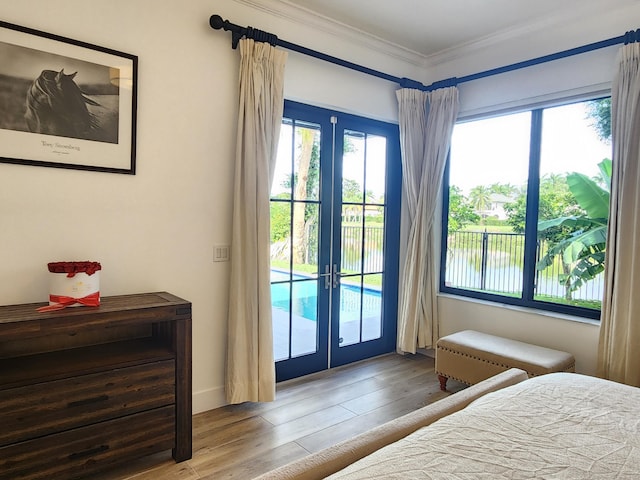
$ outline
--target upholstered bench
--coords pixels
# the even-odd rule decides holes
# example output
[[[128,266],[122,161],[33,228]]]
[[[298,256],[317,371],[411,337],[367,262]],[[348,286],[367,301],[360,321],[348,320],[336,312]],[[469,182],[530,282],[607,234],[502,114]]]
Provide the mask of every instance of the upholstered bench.
[[[438,340],[436,347],[435,369],[439,379],[441,390],[446,390],[446,381],[450,378],[468,385],[472,385],[513,367],[526,371],[529,377],[555,372],[575,372],[575,358],[569,353],[470,330],[466,330],[443,337]]]

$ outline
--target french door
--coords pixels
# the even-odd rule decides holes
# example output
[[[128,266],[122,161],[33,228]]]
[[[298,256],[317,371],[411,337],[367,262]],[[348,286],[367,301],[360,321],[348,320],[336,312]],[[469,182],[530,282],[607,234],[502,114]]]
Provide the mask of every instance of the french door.
[[[400,216],[401,167],[397,126],[381,122],[286,101],[271,196],[271,281],[274,347],[277,380],[281,381],[395,350],[397,311],[398,252]]]

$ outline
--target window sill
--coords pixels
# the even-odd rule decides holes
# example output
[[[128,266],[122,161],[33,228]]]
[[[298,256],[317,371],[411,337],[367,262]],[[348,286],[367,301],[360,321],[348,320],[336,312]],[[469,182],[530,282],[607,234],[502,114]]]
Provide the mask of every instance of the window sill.
[[[447,299],[477,304],[495,308],[504,308],[515,312],[532,315],[537,315],[562,320],[576,322],[596,326],[600,326],[600,321],[583,317],[544,310],[537,309],[491,301],[447,293],[438,292],[437,296]]]

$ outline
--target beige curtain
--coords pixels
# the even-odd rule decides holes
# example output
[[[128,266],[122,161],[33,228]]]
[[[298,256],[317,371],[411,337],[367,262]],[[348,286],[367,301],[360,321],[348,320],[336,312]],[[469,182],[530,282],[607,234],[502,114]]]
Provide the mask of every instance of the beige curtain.
[[[428,348],[433,346],[438,337],[437,292],[438,287],[437,250],[438,241],[433,228],[435,212],[442,183],[442,178],[450,144],[451,136],[459,108],[457,87],[450,87],[428,92],[411,89],[401,89],[396,92],[399,105],[399,119],[403,174],[403,185],[410,224],[410,228],[406,256],[400,286],[401,290],[398,325],[398,347],[400,351],[415,353],[417,348]]]
[[[239,403],[247,401],[272,401],[275,397],[275,368],[273,354],[270,283],[270,189],[275,167],[278,140],[284,105],[283,95],[284,69],[287,54],[267,44],[248,39],[241,39],[239,45],[241,55],[239,112],[236,148],[230,282],[226,377],[226,398],[229,403]]]
[[[598,357],[598,374],[605,378],[640,387],[640,167],[640,44],[634,43],[621,48],[619,55],[619,68],[613,83],[612,92],[612,139],[613,147],[611,196],[605,265],[606,264],[605,297],[603,302]]]

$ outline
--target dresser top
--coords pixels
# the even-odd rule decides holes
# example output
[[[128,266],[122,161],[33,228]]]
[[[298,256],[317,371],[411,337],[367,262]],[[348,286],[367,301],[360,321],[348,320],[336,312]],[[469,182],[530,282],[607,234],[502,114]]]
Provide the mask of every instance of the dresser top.
[[[39,313],[36,309],[48,303],[34,303],[15,305],[0,306],[0,337],[20,332],[24,333],[41,333],[72,329],[79,326],[99,326],[105,322],[126,324],[137,323],[151,323],[169,321],[191,317],[191,303],[183,299],[166,292],[156,292],[126,295],[102,297],[98,307],[78,306],[50,312]]]

